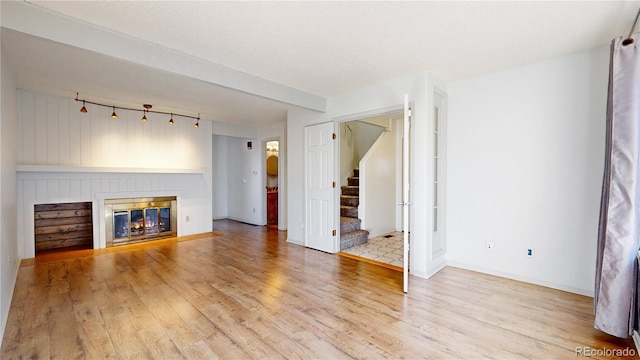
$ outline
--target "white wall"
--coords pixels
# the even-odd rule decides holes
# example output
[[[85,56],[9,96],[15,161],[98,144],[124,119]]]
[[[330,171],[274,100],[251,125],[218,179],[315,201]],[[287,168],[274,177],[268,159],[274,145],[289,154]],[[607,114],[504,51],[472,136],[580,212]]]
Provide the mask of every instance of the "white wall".
[[[212,156],[213,160],[212,173],[213,192],[212,208],[213,219],[223,219],[228,217],[228,178],[227,174],[228,164],[228,136],[213,135],[213,152]]]
[[[301,109],[291,109],[287,115],[287,138],[288,142],[287,157],[287,191],[288,195],[287,208],[288,229],[287,236],[287,242],[303,245],[304,241],[305,212],[304,199],[304,128],[309,125],[322,123],[331,121],[331,116],[327,113],[321,113],[309,110]]]
[[[216,135],[235,137],[246,138],[257,138],[257,133],[258,129],[256,127],[231,124],[217,122],[213,122],[212,129],[213,134]]]
[[[354,139],[355,135],[352,128],[351,129],[347,128],[347,122],[339,123],[340,141],[340,182],[341,186],[346,186],[348,183],[348,178],[353,175],[354,163]]]
[[[349,123],[353,130],[355,135],[354,154],[354,161],[357,165],[362,158],[366,155],[370,148],[389,124],[388,123],[383,127],[366,122],[360,121],[355,121]]]
[[[8,62],[2,59],[2,50],[0,45],[0,66],[1,70],[0,77],[1,86],[0,93],[0,334],[4,334],[19,265],[17,233],[16,225],[17,219],[16,174],[16,112],[16,90],[11,71],[8,66]]]
[[[278,226],[282,231],[287,229],[286,212],[286,143],[285,124],[282,122],[259,128],[218,123],[214,123],[213,128],[213,195],[213,211],[214,219],[227,218],[256,225],[266,225],[266,152],[263,145],[265,141],[276,139],[280,140],[279,163],[279,216]],[[247,142],[252,142],[252,149],[247,149]]]
[[[259,142],[255,139],[228,137],[227,141],[229,158],[228,163],[227,175],[228,193],[228,218],[256,225],[265,225],[262,221],[262,215],[263,209],[261,200],[264,189],[262,182],[264,167],[262,167],[260,162],[263,152],[263,148]],[[247,142],[252,142],[252,149],[247,149]]]
[[[289,150],[288,155],[289,196],[288,209],[289,218],[288,241],[293,243],[304,244],[304,126],[331,121],[347,121],[351,119],[358,119],[402,109],[404,94],[409,94],[409,99],[413,103],[412,150],[413,157],[411,167],[412,185],[412,210],[411,233],[412,237],[411,250],[411,274],[423,277],[428,277],[444,266],[444,256],[436,257],[431,254],[431,214],[432,192],[431,188],[432,170],[432,144],[428,141],[432,136],[431,132],[433,116],[433,92],[436,81],[424,73],[392,80],[385,83],[351,92],[329,99],[327,113],[321,113],[304,110],[293,110],[288,113],[287,129]]]
[[[370,150],[360,162],[360,205],[358,209],[359,216],[362,221],[362,228],[369,231],[369,237],[377,237],[395,231],[396,227],[396,214],[398,207],[396,201],[396,169],[396,134],[391,130],[383,133],[372,146]]]
[[[585,294],[593,294],[599,206],[603,167],[608,68],[608,48],[601,48],[453,83],[448,86],[449,106],[447,195],[447,263],[459,266]],[[485,250],[487,241],[494,242],[494,250]],[[530,246],[535,256],[528,259],[525,253]]]
[[[33,230],[33,204],[45,203],[94,201],[94,243],[99,247],[104,246],[104,219],[100,202],[106,198],[134,197],[173,194],[179,196],[178,236],[211,231],[212,196],[211,191],[211,121],[201,121],[200,128],[195,129],[191,120],[175,117],[175,125],[168,125],[167,120],[155,115],[146,123],[140,122],[140,113],[118,109],[118,119],[110,119],[111,109],[88,105],[89,113],[79,113],[80,104],[71,99],[23,91],[18,91],[18,132],[17,157],[19,165],[31,165],[50,166],[42,170],[50,170],[53,165],[53,171],[18,171],[18,233],[20,257],[33,257],[35,253]],[[76,172],[78,166],[82,168],[80,172]],[[148,173],[144,173],[149,169],[156,169]]]

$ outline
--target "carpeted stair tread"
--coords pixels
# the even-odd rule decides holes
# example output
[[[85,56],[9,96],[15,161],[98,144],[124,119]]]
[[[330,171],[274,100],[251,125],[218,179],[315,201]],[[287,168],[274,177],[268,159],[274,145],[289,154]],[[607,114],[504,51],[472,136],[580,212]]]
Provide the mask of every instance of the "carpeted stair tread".
[[[361,220],[356,218],[345,217],[341,217],[340,220],[340,224],[342,225],[344,224],[359,223],[357,224],[361,223]]]
[[[343,196],[344,195],[355,195],[353,196],[359,195],[359,186],[342,186],[341,188]]]
[[[365,230],[354,230],[356,231],[349,232],[345,234],[341,234],[340,243],[340,251],[368,242],[368,238],[369,232]]]
[[[358,208],[353,206],[347,206],[341,205],[340,208],[340,212],[341,216],[345,217],[358,218]]]
[[[341,195],[341,200],[340,202],[342,206],[350,206],[357,207],[359,204],[359,196],[347,195]]]
[[[361,220],[356,218],[348,217],[341,217],[340,220],[340,233],[343,234],[354,231],[360,230],[361,222]]]
[[[348,178],[348,186],[341,186],[340,209],[340,251],[345,250],[354,246],[366,243],[368,239],[369,232],[361,229],[361,225],[362,221],[358,218],[359,192],[359,169],[354,169],[354,176]]]

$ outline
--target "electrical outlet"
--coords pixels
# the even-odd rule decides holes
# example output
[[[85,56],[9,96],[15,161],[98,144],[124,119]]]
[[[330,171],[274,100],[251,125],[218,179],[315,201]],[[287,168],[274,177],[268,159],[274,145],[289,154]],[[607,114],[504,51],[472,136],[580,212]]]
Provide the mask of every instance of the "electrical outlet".
[[[190,221],[190,217],[188,214],[185,218],[185,221],[188,222]]]
[[[533,249],[531,248],[527,248],[527,249],[526,253],[527,257],[533,257]]]
[[[487,241],[486,246],[486,250],[492,250],[494,247],[494,243],[490,241]]]

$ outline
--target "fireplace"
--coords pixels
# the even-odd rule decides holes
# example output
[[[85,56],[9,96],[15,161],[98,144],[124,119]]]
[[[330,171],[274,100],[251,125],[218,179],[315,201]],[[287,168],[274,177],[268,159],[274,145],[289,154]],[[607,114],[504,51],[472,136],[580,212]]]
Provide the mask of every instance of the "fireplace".
[[[177,236],[177,202],[176,197],[156,197],[148,198],[105,199],[105,212],[106,246],[108,247]]]

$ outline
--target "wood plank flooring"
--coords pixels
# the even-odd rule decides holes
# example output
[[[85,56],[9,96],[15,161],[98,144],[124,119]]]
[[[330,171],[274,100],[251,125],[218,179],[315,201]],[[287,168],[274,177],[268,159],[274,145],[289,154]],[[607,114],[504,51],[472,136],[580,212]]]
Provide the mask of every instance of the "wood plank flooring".
[[[593,351],[633,348],[633,342],[609,337],[593,328],[592,298],[454,268],[446,268],[428,280],[411,277],[409,294],[402,294],[402,273],[382,267],[285,243],[286,232],[227,221],[216,221],[214,233],[187,241],[165,241],[118,248],[112,251],[81,252],[79,257],[25,262],[20,269],[0,354],[1,359],[183,359],[239,359],[252,358],[285,359],[420,359],[576,359],[576,348],[589,348]]]

